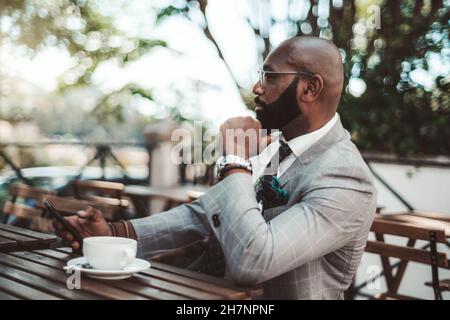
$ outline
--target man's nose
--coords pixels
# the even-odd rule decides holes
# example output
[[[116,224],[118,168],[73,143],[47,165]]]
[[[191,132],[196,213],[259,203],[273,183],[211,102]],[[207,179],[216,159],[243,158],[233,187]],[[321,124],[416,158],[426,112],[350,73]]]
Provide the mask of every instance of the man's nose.
[[[258,81],[254,84],[253,89],[253,93],[256,95],[260,96],[264,94],[264,90],[262,86],[261,85],[260,81]]]

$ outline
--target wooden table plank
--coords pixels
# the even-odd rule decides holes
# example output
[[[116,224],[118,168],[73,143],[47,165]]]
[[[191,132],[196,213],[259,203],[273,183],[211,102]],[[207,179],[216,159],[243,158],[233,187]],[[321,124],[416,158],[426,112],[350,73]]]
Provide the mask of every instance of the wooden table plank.
[[[170,299],[222,299],[223,297],[214,293],[205,292],[203,289],[192,287],[187,287],[173,282],[169,279],[163,280],[156,278],[148,278],[141,275],[136,275],[129,280],[135,280],[139,285],[134,285],[134,289],[137,290],[141,287],[141,293],[146,292],[150,292],[152,295],[148,297],[161,299],[166,297]],[[58,254],[53,250],[40,250],[35,253],[39,253],[56,256],[60,260],[59,263],[61,266],[67,261],[73,257],[67,254],[63,253],[58,257]],[[114,281],[110,284],[120,287],[129,287],[129,281]],[[158,290],[145,290],[145,288],[153,288]],[[42,258],[36,258],[37,261],[42,262]],[[16,253],[16,255],[23,255],[26,253]],[[31,255],[26,252],[27,257]],[[155,296],[156,293],[162,296]],[[165,294],[167,291],[170,295]],[[129,289],[133,291],[133,288]]]
[[[251,297],[262,295],[262,289],[258,287],[237,286],[228,280],[189,270],[179,268],[153,261],[151,261],[152,267],[149,269],[141,273],[152,277],[170,281],[174,283],[185,285],[194,288],[200,288],[204,291],[216,294],[222,296],[222,299],[247,299]],[[63,259],[68,259],[70,256],[71,248],[58,248],[53,250],[37,250],[39,252]]]
[[[405,214],[413,216],[437,220],[439,220],[450,223],[450,214],[448,213],[435,212],[431,212],[419,210],[413,210],[415,211],[403,212],[389,212],[389,214],[384,214],[390,216],[405,215]]]
[[[401,223],[407,223],[415,225],[419,227],[429,228],[435,230],[444,230],[446,236],[450,238],[450,223],[442,221],[427,218],[416,216],[413,214],[402,214],[400,215],[382,215],[380,218],[384,220],[400,222]]]
[[[48,280],[30,273],[0,264],[0,276],[19,282],[30,287],[36,288],[42,291],[45,291],[53,295],[66,299],[82,300],[89,299],[100,299],[100,297],[82,290],[71,290],[66,287],[56,282]]]
[[[16,247],[17,247],[17,241],[15,241],[10,239],[4,238],[0,236],[0,249],[10,249]]]
[[[71,253],[60,250],[60,249],[64,249],[62,248],[59,248],[55,249],[49,249],[33,250],[33,252],[50,257],[58,259],[62,261],[67,261],[73,258],[74,258],[72,254]]]
[[[4,230],[0,230],[0,236],[4,238],[10,239],[16,241],[18,244],[18,246],[33,246],[38,245],[40,241],[37,239],[11,232]]]
[[[150,270],[158,270],[192,279],[200,281],[204,283],[214,284],[223,288],[227,288],[233,290],[237,292],[245,292],[248,297],[253,297],[262,295],[262,287],[255,287],[241,286],[235,285],[232,281],[222,278],[212,276],[207,274],[185,269],[180,268],[158,262],[154,261],[151,261],[152,266]],[[72,249],[67,247],[61,247],[50,251],[59,252],[63,254],[71,253]]]
[[[48,294],[47,293],[22,284],[0,276],[0,286],[4,292],[12,294],[24,299],[43,300],[62,300],[55,296]]]
[[[118,281],[110,282],[122,289],[130,283],[136,286],[151,288],[158,291],[141,291],[140,294],[160,299],[165,297],[157,296],[164,293],[178,295],[184,298],[205,299],[247,299],[254,295],[260,295],[262,291],[260,288],[242,287],[236,286],[227,280],[162,264],[157,262],[152,262],[152,267],[127,280],[122,282]],[[55,249],[34,250],[32,255],[29,253],[15,253],[14,255],[23,256],[38,263],[43,263],[48,266],[55,268],[62,266],[62,264],[73,258],[70,248],[59,248]],[[42,256],[58,260],[45,260]],[[173,299],[176,297],[169,297]]]
[[[57,241],[57,237],[55,235],[51,235],[37,232],[13,226],[8,225],[0,224],[0,250],[4,252],[16,250],[26,250],[42,248],[48,248],[50,244]]]
[[[147,275],[152,277],[170,281],[179,284],[184,285],[188,287],[195,288],[201,288],[204,292],[214,293],[219,295],[225,299],[245,299],[249,297],[246,292],[231,289],[211,283],[206,282],[201,280],[180,276],[176,274],[153,268],[147,270],[140,273]]]
[[[21,228],[14,226],[10,225],[0,224],[0,230],[8,231],[14,233],[21,235],[26,236],[40,240],[41,243],[50,243],[54,242],[58,239],[55,235],[38,232],[27,229]]]
[[[247,293],[250,297],[262,295],[262,289],[258,287],[237,286],[229,280],[212,276],[202,273],[190,270],[184,269],[179,268],[154,261],[151,261],[153,269],[161,270],[190,278],[195,279],[224,287],[238,291],[242,291]]]
[[[7,255],[3,253],[0,253],[0,264],[2,264],[32,273],[38,276],[61,283],[65,286],[68,274],[63,271],[56,270],[50,267],[45,266],[39,263],[29,261],[15,256]],[[87,291],[109,299],[128,299],[132,300],[135,299],[144,300],[144,297],[110,286],[105,282],[99,281],[85,277],[81,283],[82,289]]]
[[[17,256],[31,262],[35,262],[48,267],[55,269],[54,272],[61,272],[66,264],[64,261],[62,261],[43,256],[33,252],[17,252],[12,254],[13,256]],[[126,287],[122,289],[129,291],[131,288],[131,291],[135,291],[138,294],[144,293],[142,295],[148,298],[153,298],[146,295],[145,292],[141,292],[140,288],[133,288],[126,284],[121,287]],[[120,283],[122,281],[114,281],[109,282],[107,281],[102,283],[116,287],[118,286],[114,284]],[[92,278],[82,277],[82,284],[86,279],[90,279]],[[95,282],[96,281],[100,282],[101,280],[91,279]]]
[[[116,280],[114,281],[102,281],[109,285],[115,287],[143,296],[149,299],[172,300],[185,300],[189,298],[180,294],[171,292],[167,292],[163,286],[158,287],[132,283],[128,280]],[[60,270],[65,266],[67,261],[73,258],[73,256],[67,254],[61,253],[64,257],[61,259],[57,254],[52,256],[52,252],[58,252],[51,250],[38,250],[40,251],[28,252],[17,252],[12,255],[17,256],[35,262]],[[101,281],[100,279],[95,281]]]
[[[164,290],[174,293],[180,294],[186,297],[191,299],[208,300],[218,300],[223,298],[221,296],[203,291],[201,288],[196,289],[177,284],[169,281],[165,281],[154,278],[147,277],[137,273],[134,277],[130,278],[131,281]]]
[[[0,291],[0,300],[19,300],[21,299],[16,296],[14,296],[10,294]]]

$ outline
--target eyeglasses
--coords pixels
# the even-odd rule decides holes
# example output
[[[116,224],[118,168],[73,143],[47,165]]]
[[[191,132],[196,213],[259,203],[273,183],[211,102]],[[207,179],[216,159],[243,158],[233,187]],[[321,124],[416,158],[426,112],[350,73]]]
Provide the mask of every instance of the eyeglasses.
[[[258,71],[260,84],[263,88],[265,86],[267,81],[267,77],[275,76],[280,75],[285,75],[289,74],[302,75],[306,77],[304,78],[312,77],[314,74],[307,72],[298,72],[292,71],[280,72],[270,71],[266,71],[262,69],[259,69]]]

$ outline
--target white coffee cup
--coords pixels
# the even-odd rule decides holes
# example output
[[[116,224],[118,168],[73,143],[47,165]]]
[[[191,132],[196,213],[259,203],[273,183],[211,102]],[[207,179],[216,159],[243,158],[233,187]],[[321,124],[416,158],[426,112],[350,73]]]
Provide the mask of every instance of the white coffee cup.
[[[89,264],[96,269],[111,270],[123,269],[135,260],[137,248],[137,241],[132,239],[119,237],[88,237],[83,240],[83,254]]]

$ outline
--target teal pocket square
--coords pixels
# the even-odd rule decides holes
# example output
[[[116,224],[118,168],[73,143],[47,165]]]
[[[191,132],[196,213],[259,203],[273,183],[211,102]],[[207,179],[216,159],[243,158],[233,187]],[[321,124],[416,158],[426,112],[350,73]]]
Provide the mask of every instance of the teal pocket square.
[[[288,201],[288,194],[282,187],[280,182],[276,176],[268,175],[263,175],[257,180],[255,187],[256,193],[256,197],[257,201],[262,203],[264,209],[268,209],[286,204]]]

